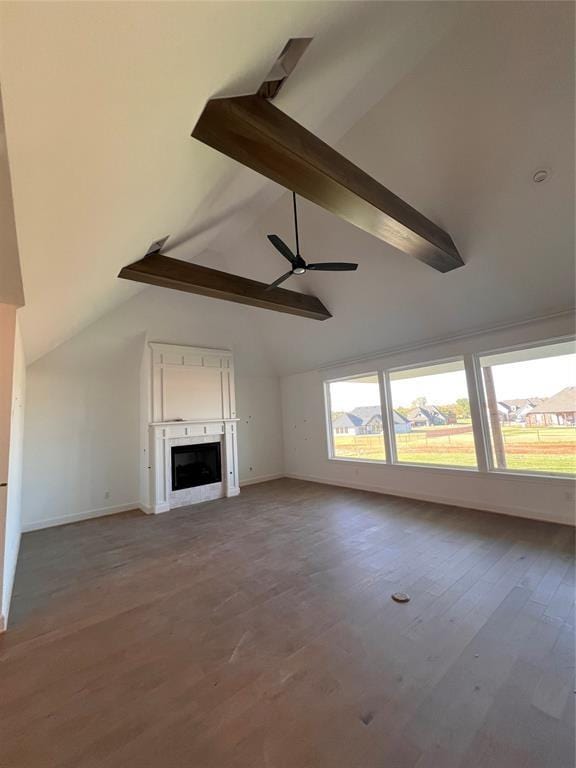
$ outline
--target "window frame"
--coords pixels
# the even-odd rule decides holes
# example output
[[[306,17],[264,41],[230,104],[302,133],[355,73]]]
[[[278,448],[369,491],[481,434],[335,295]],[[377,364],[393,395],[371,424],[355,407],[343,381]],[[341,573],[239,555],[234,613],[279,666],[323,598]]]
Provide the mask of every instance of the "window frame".
[[[576,343],[575,335],[564,335],[555,337],[499,347],[482,349],[434,359],[424,359],[404,365],[388,367],[379,365],[346,375],[327,377],[322,380],[325,410],[325,432],[327,460],[338,462],[383,465],[397,469],[417,469],[425,471],[465,474],[472,476],[497,476],[503,480],[519,480],[528,482],[562,484],[572,488],[576,479],[575,475],[567,473],[540,472],[536,470],[499,469],[495,466],[491,434],[488,419],[481,359],[487,356],[540,348],[566,342]],[[415,370],[452,362],[462,362],[467,383],[477,468],[398,461],[393,418],[393,405],[391,393],[390,376],[394,372]],[[331,405],[330,384],[342,381],[349,381],[368,376],[377,376],[379,385],[385,459],[379,460],[350,457],[339,457],[335,455],[331,416]]]
[[[576,481],[576,474],[545,471],[502,468],[497,467],[494,458],[494,450],[486,400],[484,380],[482,369],[481,358],[488,356],[510,353],[525,350],[532,350],[555,345],[565,342],[571,342],[576,343],[576,338],[572,336],[564,336],[549,339],[539,342],[532,342],[481,351],[474,354],[475,364],[475,373],[477,393],[480,407],[480,419],[486,451],[487,472],[491,474],[522,478],[526,477],[553,480],[561,480]]]
[[[381,372],[372,370],[334,378],[323,380],[325,410],[325,430],[327,445],[328,460],[332,461],[347,462],[355,462],[367,464],[381,465],[390,463],[385,434],[386,434],[386,427],[383,409],[381,377]],[[335,455],[334,436],[332,425],[332,411],[330,385],[334,383],[343,382],[347,382],[368,377],[373,376],[377,377],[381,402],[380,402],[383,424],[383,430],[382,434],[383,438],[385,457],[384,459],[369,459],[357,457],[341,457]]]
[[[389,418],[391,429],[390,439],[394,444],[394,466],[401,466],[462,471],[467,471],[476,475],[480,468],[479,445],[478,437],[475,431],[474,423],[472,419],[472,429],[476,460],[476,467],[414,462],[400,461],[397,456],[395,432],[393,428],[393,411],[394,411],[391,388],[391,375],[400,372],[408,372],[412,370],[419,370],[452,363],[462,363],[462,370],[465,376],[467,385],[469,402],[471,401],[469,372],[467,366],[466,355],[462,354],[431,361],[415,363],[404,366],[393,367],[385,369],[383,373],[387,383]],[[471,420],[472,418],[472,407],[471,409]]]

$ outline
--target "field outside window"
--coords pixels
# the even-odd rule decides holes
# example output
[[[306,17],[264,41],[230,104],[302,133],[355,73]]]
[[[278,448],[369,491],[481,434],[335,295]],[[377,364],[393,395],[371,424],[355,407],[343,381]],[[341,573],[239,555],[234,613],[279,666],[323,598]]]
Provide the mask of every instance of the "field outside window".
[[[398,462],[469,468],[476,468],[477,464],[466,377],[463,360],[447,362],[408,370],[395,371],[390,374],[390,385],[394,418],[394,429]]]
[[[352,458],[384,462],[386,458],[383,434],[382,411],[380,399],[380,392],[377,374],[369,374],[362,376],[328,383],[330,399],[330,418],[332,433],[333,456],[339,458]]]
[[[490,433],[493,468],[504,470],[576,475],[576,347],[573,341],[484,356],[480,358],[487,418]]]

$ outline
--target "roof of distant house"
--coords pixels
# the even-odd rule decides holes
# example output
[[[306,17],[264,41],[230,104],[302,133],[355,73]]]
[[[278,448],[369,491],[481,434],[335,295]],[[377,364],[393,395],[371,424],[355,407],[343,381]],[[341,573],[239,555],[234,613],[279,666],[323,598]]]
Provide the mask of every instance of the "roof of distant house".
[[[394,419],[394,423],[399,424],[407,424],[409,420],[395,410],[393,412]]]
[[[361,418],[365,424],[375,417],[382,418],[380,406],[359,406],[352,411],[352,414]],[[403,424],[407,423],[407,419],[395,410],[393,412],[394,423],[399,424]]]
[[[431,421],[439,417],[443,419],[446,418],[436,406],[432,405],[426,405],[425,407],[421,406],[414,407],[408,412],[407,417],[408,421],[413,421],[421,417]]]
[[[355,416],[360,418],[362,421],[364,423],[375,417],[381,418],[381,408],[377,405],[372,406],[360,406],[353,409],[351,413]]]
[[[362,419],[355,415],[351,413],[346,412],[340,414],[337,418],[333,420],[333,428],[354,428],[362,425]]]
[[[374,418],[382,419],[380,406],[358,406],[350,412],[346,412],[339,415],[333,422],[333,428],[346,428],[357,427],[365,425]],[[394,424],[406,424],[408,420],[396,411],[393,411]]]
[[[571,386],[565,388],[551,397],[542,401],[530,411],[530,414],[537,413],[549,413],[576,412],[576,386]]]
[[[503,400],[499,401],[501,403],[511,408],[518,409],[524,408],[525,406],[534,407],[542,402],[543,402],[543,398],[535,397],[529,397],[531,398],[508,399]]]

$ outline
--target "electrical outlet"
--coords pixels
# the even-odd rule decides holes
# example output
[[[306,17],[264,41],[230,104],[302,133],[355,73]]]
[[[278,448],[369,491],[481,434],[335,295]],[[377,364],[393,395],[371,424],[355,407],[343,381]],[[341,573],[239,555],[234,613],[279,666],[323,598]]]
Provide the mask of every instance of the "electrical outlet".
[[[104,497],[107,501],[110,497],[110,492],[108,491],[106,491],[104,495]]]

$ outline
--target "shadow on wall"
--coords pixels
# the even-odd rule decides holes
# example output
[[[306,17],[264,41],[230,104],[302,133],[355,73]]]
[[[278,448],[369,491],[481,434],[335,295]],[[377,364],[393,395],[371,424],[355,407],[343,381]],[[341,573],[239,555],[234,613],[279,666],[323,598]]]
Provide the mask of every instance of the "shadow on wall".
[[[27,410],[25,426],[23,525],[44,520],[48,525],[56,518],[64,518],[89,510],[98,510],[134,503],[138,497],[139,410],[139,376],[144,334],[117,340],[111,345],[85,344],[81,334],[30,366]]]

